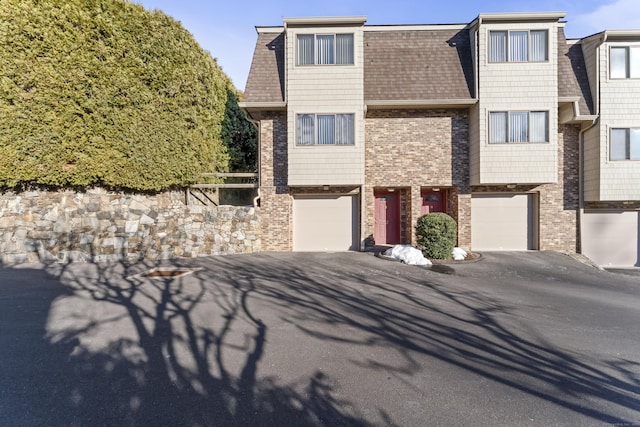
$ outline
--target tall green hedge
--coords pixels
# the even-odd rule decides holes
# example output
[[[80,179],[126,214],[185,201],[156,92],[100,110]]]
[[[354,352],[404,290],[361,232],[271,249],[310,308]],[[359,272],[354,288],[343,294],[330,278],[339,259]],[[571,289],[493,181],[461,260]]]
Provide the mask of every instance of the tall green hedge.
[[[123,0],[0,0],[0,186],[35,184],[54,186],[78,186],[101,185],[139,190],[156,190],[193,183],[202,172],[227,171],[228,155],[221,135],[228,94],[237,94],[230,81],[213,59],[178,22],[159,11],[147,11],[142,6]]]

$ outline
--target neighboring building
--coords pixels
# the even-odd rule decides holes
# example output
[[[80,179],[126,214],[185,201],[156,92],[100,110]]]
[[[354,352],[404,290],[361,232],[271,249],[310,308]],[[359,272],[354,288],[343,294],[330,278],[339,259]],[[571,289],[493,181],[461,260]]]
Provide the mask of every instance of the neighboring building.
[[[282,251],[360,250],[375,244],[415,243],[414,228],[418,217],[427,212],[448,212],[458,223],[458,246],[473,250],[553,250],[584,253],[602,265],[639,266],[640,157],[640,31],[607,31],[579,40],[565,40],[563,13],[536,13],[481,14],[470,24],[367,26],[363,17],[291,18],[278,27],[257,27],[258,38],[242,106],[260,128],[260,187],[263,249]]]

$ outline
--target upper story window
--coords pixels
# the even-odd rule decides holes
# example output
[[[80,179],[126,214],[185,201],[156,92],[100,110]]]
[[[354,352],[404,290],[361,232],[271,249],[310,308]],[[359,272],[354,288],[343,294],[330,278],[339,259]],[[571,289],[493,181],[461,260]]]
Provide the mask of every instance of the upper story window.
[[[297,114],[297,145],[354,145],[355,141],[354,122],[354,114]]]
[[[543,62],[548,60],[548,30],[526,30],[522,31],[489,31],[489,62],[493,63],[514,62]]]
[[[633,47],[628,46],[624,47],[610,47],[610,77],[614,79],[618,78],[622,79],[627,78],[640,78],[640,46],[635,46]]]
[[[640,128],[611,128],[610,147],[610,160],[640,160]]]
[[[354,65],[354,38],[353,34],[299,34],[297,37],[297,44],[296,65]]]
[[[548,111],[533,111],[529,112],[515,111],[489,112],[489,143],[540,143],[549,141]]]

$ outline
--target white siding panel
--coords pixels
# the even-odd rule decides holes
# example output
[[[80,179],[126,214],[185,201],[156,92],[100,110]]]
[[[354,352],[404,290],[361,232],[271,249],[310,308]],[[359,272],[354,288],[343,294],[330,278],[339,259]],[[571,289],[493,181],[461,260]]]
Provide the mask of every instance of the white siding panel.
[[[597,51],[599,63],[600,91],[600,102],[599,165],[598,183],[599,191],[596,200],[605,201],[640,200],[640,161],[611,161],[609,152],[610,136],[611,128],[640,128],[640,79],[609,79],[609,51],[611,46],[626,46],[630,43],[604,43]]]
[[[471,162],[471,181],[473,185],[517,183],[557,183],[558,170],[557,147],[558,98],[557,89],[557,24],[527,23],[524,24],[484,24],[479,31],[479,73],[478,138],[472,141],[471,152],[477,151],[476,163]],[[488,63],[487,58],[487,44],[489,30],[534,30],[547,29],[549,37],[549,61],[543,62],[507,63]],[[488,144],[488,119],[490,111],[549,111],[549,142],[540,144]]]
[[[289,29],[287,35],[287,67],[288,141],[288,180],[290,185],[323,185],[364,184],[364,108],[363,37],[362,27],[333,27],[321,28],[315,27],[310,29],[299,28]],[[304,113],[355,113],[355,146],[322,146],[302,147],[296,146],[296,115]],[[295,41],[297,33],[347,33],[354,32],[354,65],[295,66]]]
[[[582,253],[600,266],[633,267],[640,267],[640,248],[639,243],[640,235],[640,213],[636,211],[586,211],[583,216],[583,230]]]

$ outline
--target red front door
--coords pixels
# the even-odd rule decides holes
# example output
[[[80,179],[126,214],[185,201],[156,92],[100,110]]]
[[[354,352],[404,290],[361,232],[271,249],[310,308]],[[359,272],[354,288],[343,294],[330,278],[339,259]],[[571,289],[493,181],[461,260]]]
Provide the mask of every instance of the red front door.
[[[424,215],[428,213],[441,212],[446,212],[446,208],[445,197],[446,192],[441,190],[440,191],[428,190],[424,190],[422,193],[422,200],[421,215]]]
[[[395,244],[400,243],[400,205],[399,194],[395,192],[383,191],[378,191],[374,194],[375,200],[375,221],[374,238],[376,244]]]

